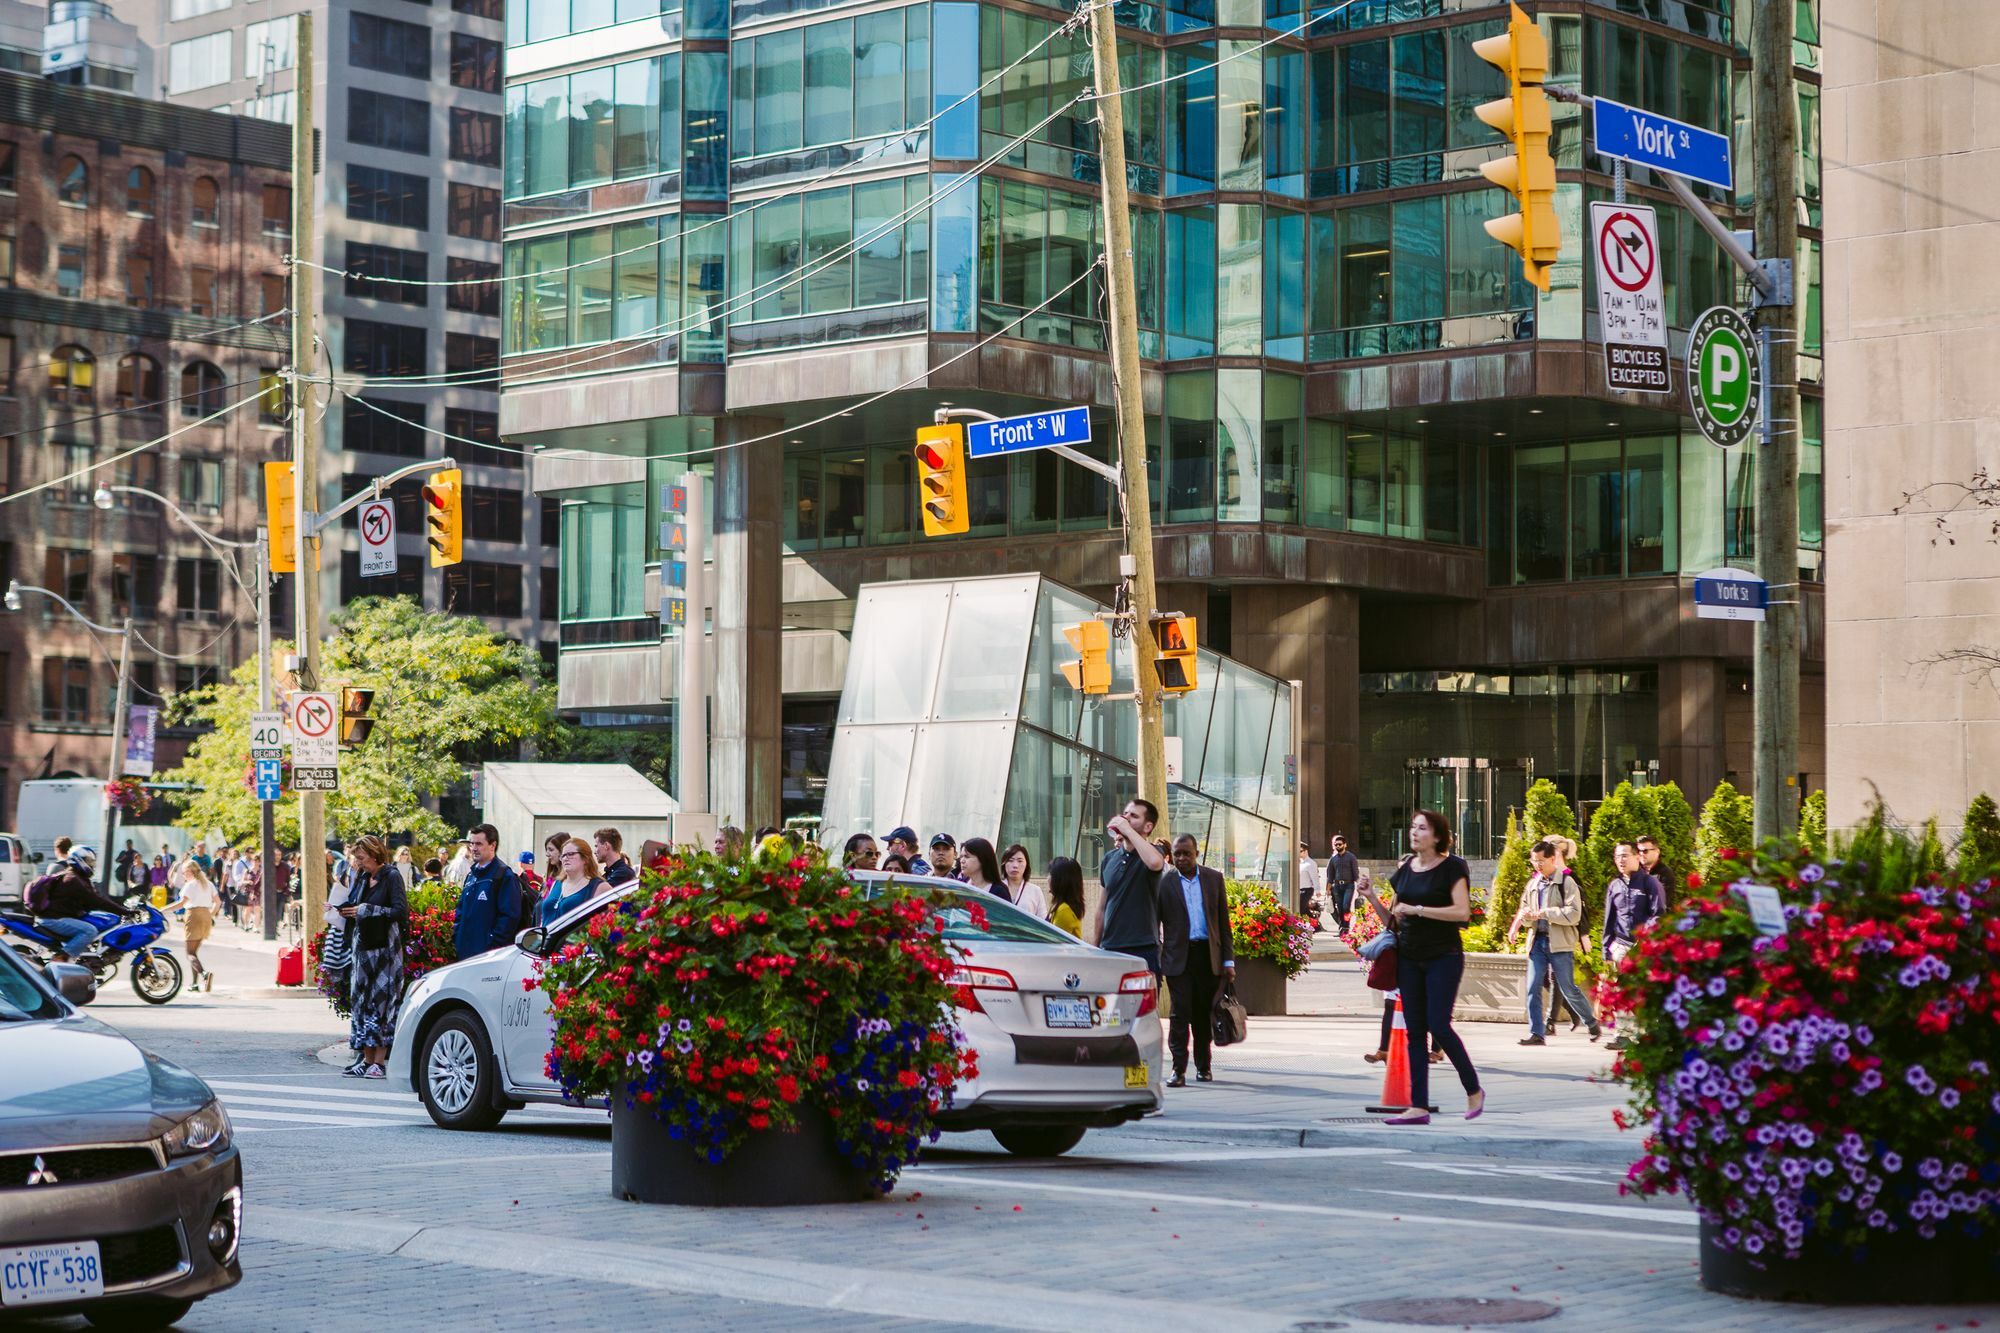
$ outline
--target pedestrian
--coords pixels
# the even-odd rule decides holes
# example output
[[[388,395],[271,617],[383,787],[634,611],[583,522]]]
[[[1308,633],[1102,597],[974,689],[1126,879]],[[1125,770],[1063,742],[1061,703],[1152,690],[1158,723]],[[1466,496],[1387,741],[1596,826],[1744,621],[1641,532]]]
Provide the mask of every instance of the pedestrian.
[[[929,859],[933,873],[946,878],[964,879],[959,870],[960,860],[955,839],[947,833],[939,832],[932,837],[929,846]]]
[[[714,854],[721,857],[738,858],[743,852],[744,838],[742,829],[733,825],[723,825],[718,828],[713,843]]]
[[[1006,896],[1000,884],[1000,873],[997,855],[990,840],[982,838],[969,838],[957,851],[955,862],[957,877],[971,889],[996,896]]]
[[[542,900],[539,924],[546,930],[568,912],[612,888],[605,879],[590,847],[580,839],[573,838],[559,851],[558,858],[562,865],[561,877],[549,882],[548,890]]]
[[[395,1036],[395,1022],[402,992],[404,938],[410,925],[406,891],[392,863],[385,841],[373,834],[358,839],[352,848],[355,872],[349,899],[336,910],[355,926],[350,996],[350,1047],[363,1056],[362,1078],[376,1080],[386,1078],[384,1066]],[[487,864],[498,866],[491,853],[498,834],[483,824],[473,832],[488,831]],[[512,875],[500,865],[501,874]]]
[[[55,839],[53,854],[53,864],[59,868],[71,855],[74,844],[71,838],[65,836]]]
[[[257,933],[261,928],[262,905],[262,875],[261,848],[243,858],[247,863],[241,882],[242,907],[240,923],[245,932]]]
[[[418,873],[415,865],[413,850],[408,844],[395,848],[393,864],[406,892],[417,883]]]
[[[115,882],[119,887],[119,892],[127,896],[137,891],[144,883],[144,858],[137,850],[132,840],[128,839],[114,861]],[[135,865],[138,872],[135,876]]]
[[[75,962],[92,946],[99,934],[99,927],[85,918],[88,913],[102,911],[126,916],[129,909],[99,892],[95,886],[96,856],[94,849],[79,846],[27,888],[25,905],[38,919],[45,932],[58,938],[65,960]]]
[[[1349,849],[1347,841],[1343,834],[1335,833],[1330,840],[1331,853],[1327,864],[1325,881],[1340,936],[1344,940],[1351,934],[1351,911],[1360,877],[1358,861]]]
[[[1105,825],[1112,847],[1100,866],[1101,897],[1093,918],[1092,939],[1101,948],[1143,959],[1157,980],[1161,976],[1158,904],[1158,878],[1168,862],[1149,839],[1158,817],[1157,807],[1143,798],[1134,798]]]
[[[1296,871],[1298,882],[1299,913],[1311,919],[1314,934],[1322,931],[1321,915],[1325,904],[1323,874],[1307,843],[1298,843]]]
[[[615,887],[637,880],[637,872],[623,853],[622,834],[615,827],[599,828],[593,835],[595,856],[608,883]]]
[[[1427,1050],[1432,1032],[1457,1072],[1467,1096],[1467,1120],[1482,1115],[1486,1098],[1463,1042],[1450,1024],[1464,968],[1462,931],[1470,919],[1469,869],[1465,861],[1452,853],[1452,833],[1443,814],[1427,809],[1414,813],[1409,828],[1409,853],[1391,878],[1396,900],[1390,909],[1369,887],[1369,901],[1385,922],[1394,922],[1397,930],[1398,984],[1412,1051]],[[1428,1124],[1429,1060],[1410,1061],[1411,1107],[1386,1122],[1392,1124]]]
[[[1395,991],[1384,993],[1379,1037],[1377,1050],[1364,1053],[1364,1060],[1370,1063],[1384,1063],[1388,1058],[1399,997]],[[1428,1058],[1431,1064],[1441,1063],[1445,1057],[1442,1050],[1437,1044],[1436,1034],[1432,1033]]]
[[[456,849],[446,864],[444,872],[444,881],[454,886],[462,886],[466,875],[473,862],[473,856],[467,840],[461,839],[457,844]]]
[[[240,927],[244,900],[243,885],[251,861],[245,850],[231,848],[221,889],[226,913],[231,921]]]
[[[862,832],[851,835],[845,844],[842,856],[843,867],[850,870],[873,870],[878,868],[879,854],[876,842],[871,833]]]
[[[909,826],[898,826],[889,833],[886,840],[886,853],[902,856],[911,874],[928,875],[932,872],[930,863],[918,853],[916,832]]]
[[[1049,912],[1048,901],[1042,889],[1029,878],[1030,856],[1025,847],[1016,842],[1008,846],[999,856],[1001,875],[995,891],[1019,908],[1040,920],[1047,920]]]
[[[184,940],[192,970],[193,985],[198,990],[212,991],[212,976],[207,971],[199,956],[200,946],[212,935],[215,916],[221,905],[221,897],[213,882],[198,863],[191,860],[186,864],[177,900],[169,904],[166,910],[186,909]]]
[[[566,831],[552,834],[544,840],[543,849],[545,860],[543,875],[545,885],[553,885],[563,877],[562,852],[572,838]]]
[[[1642,862],[1635,842],[1619,842],[1614,849],[1614,862],[1619,873],[1606,886],[1604,915],[1601,932],[1602,956],[1611,963],[1613,973],[1636,942],[1636,932],[1656,917],[1660,892],[1657,882],[1641,868]],[[1606,1049],[1623,1050],[1629,1046],[1628,1038],[1621,1034],[1606,1044]]]
[[[1171,863],[1156,879],[1160,934],[1159,967],[1167,981],[1171,1002],[1168,1042],[1174,1069],[1166,1087],[1185,1087],[1191,1027],[1195,1075],[1197,1082],[1212,1082],[1213,1009],[1221,986],[1235,977],[1231,926],[1222,873],[1199,863],[1199,847],[1192,834],[1181,834],[1173,841]]]
[[[353,900],[353,885],[329,884],[323,919],[326,929],[320,952],[317,982],[323,992],[338,996],[341,1003],[351,1008],[354,929],[340,908]],[[348,1077],[361,1077],[369,1063],[363,1051],[350,1048],[352,1058],[343,1072]]]
[[[1680,888],[1680,882],[1671,867],[1664,863],[1660,846],[1651,835],[1638,837],[1635,844],[1640,854],[1642,869],[1655,880],[1656,888],[1654,916],[1658,917],[1666,915],[1670,903]]]
[[[214,867],[214,857],[207,851],[205,841],[197,840],[188,858],[201,868],[205,877],[212,879]]]
[[[894,874],[906,874],[913,873],[907,860],[899,854],[891,853],[882,858],[879,864],[878,869],[884,872]]]
[[[539,921],[539,909],[547,882],[537,871],[534,852],[523,850],[516,859],[516,873],[522,888],[523,906],[523,924]]]
[[[1544,838],[1533,845],[1529,852],[1536,872],[1524,889],[1520,906],[1507,932],[1510,950],[1524,922],[1533,927],[1529,953],[1526,1009],[1531,1033],[1518,1043],[1525,1046],[1546,1045],[1543,1005],[1543,985],[1550,973],[1567,1006],[1587,1024],[1592,1042],[1603,1035],[1593,1010],[1574,977],[1574,962],[1584,910],[1582,889],[1565,861],[1575,844],[1566,838]]]
[[[420,888],[445,887],[444,864],[438,857],[426,858]]]
[[[148,889],[156,894],[163,893],[168,887],[168,883],[171,873],[171,866],[164,850],[156,854],[148,876]]]
[[[1048,920],[1058,928],[1081,940],[1086,912],[1083,873],[1080,863],[1069,857],[1058,856],[1052,859],[1047,870],[1047,891],[1051,906]]]
[[[454,935],[456,956],[463,960],[511,944],[524,919],[520,885],[516,876],[498,857],[498,831],[492,824],[482,823],[471,828],[467,842],[469,865],[459,894]]]

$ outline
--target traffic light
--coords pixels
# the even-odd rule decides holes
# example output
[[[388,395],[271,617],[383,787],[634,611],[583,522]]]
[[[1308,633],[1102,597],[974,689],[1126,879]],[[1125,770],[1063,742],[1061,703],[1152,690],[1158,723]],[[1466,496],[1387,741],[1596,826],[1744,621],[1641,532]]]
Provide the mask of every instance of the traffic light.
[[[915,449],[924,529],[927,536],[962,534],[970,528],[962,425],[947,424],[919,428]]]
[[[294,465],[287,461],[266,461],[264,466],[267,519],[269,570],[273,573],[296,573],[297,515]]]
[[[343,687],[341,694],[341,707],[339,727],[339,743],[342,749],[351,749],[365,742],[377,720],[369,715],[376,692],[373,688]]]
[[[1558,258],[1561,244],[1560,228],[1554,206],[1556,171],[1549,149],[1551,117],[1543,85],[1548,73],[1547,42],[1536,23],[1512,3],[1507,32],[1473,43],[1473,52],[1508,76],[1509,96],[1478,105],[1475,116],[1511,141],[1515,153],[1483,164],[1480,169],[1487,179],[1514,195],[1519,212],[1485,222],[1485,231],[1520,254],[1525,277],[1544,293],[1549,289],[1549,271]]]
[[[1198,682],[1196,657],[1197,629],[1195,619],[1155,613],[1152,626],[1155,649],[1154,667],[1162,689],[1168,693],[1187,693],[1196,689]]]
[[[1089,696],[1109,693],[1112,679],[1112,670],[1109,658],[1109,628],[1103,621],[1092,619],[1064,628],[1063,633],[1069,643],[1080,655],[1079,661],[1062,663],[1060,669],[1070,686]]]
[[[454,565],[462,561],[463,539],[463,500],[460,468],[449,468],[430,474],[422,490],[429,552],[429,563],[433,568]]]

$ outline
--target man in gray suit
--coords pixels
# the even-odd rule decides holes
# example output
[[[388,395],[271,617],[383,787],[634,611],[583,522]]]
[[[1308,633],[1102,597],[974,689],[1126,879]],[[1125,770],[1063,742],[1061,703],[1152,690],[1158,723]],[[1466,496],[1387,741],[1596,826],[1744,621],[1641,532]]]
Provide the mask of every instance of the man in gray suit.
[[[1212,1012],[1220,984],[1233,978],[1235,967],[1228,906],[1221,872],[1200,865],[1198,845],[1192,835],[1182,834],[1173,844],[1171,862],[1158,876],[1158,906],[1161,936],[1160,969],[1166,979],[1171,1001],[1169,1044],[1174,1070],[1167,1087],[1185,1087],[1191,1026],[1197,1082],[1211,1082]]]

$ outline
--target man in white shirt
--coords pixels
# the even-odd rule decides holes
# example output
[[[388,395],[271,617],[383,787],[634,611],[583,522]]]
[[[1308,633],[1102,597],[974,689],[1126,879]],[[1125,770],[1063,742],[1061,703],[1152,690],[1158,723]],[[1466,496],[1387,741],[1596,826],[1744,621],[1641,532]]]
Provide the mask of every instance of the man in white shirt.
[[[1307,843],[1298,844],[1297,864],[1299,913],[1312,919],[1314,933],[1321,931],[1320,919],[1324,904],[1322,872]]]

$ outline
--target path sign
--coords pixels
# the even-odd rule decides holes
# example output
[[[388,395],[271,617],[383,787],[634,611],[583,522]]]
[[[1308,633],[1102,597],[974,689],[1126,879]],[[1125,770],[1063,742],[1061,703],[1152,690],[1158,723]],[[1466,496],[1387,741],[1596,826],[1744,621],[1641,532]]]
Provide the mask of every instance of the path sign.
[[[1667,335],[1656,213],[1651,207],[1597,202],[1591,204],[1591,234],[1596,261],[1600,324],[1608,388],[1664,394],[1671,391]]]
[[[358,512],[361,541],[359,572],[361,577],[393,575],[397,572],[397,558],[395,548],[395,517],[392,502],[376,499],[363,504]]]
[[[302,768],[337,767],[339,760],[338,737],[339,697],[331,692],[312,692],[293,695],[292,724],[295,774],[294,787],[301,790],[310,789],[297,781],[297,771]]]
[[[1714,306],[1700,315],[1690,329],[1687,356],[1687,372],[1691,410],[1702,433],[1717,447],[1732,447],[1747,438],[1757,424],[1759,368],[1756,336],[1747,319],[1732,307]]]
[[[1724,135],[1597,96],[1593,102],[1593,127],[1598,154],[1729,190],[1733,188],[1729,138]]]
[[[257,759],[254,763],[255,798],[260,801],[275,801],[282,798],[283,788],[283,767],[281,758]]]
[[[1768,601],[1768,587],[1762,578],[1747,571],[1730,568],[1718,568],[1696,575],[1693,582],[1697,618],[1761,622],[1765,620]]]
[[[281,760],[285,736],[284,716],[280,711],[252,713],[250,728],[250,757],[254,760]]]
[[[1053,411],[971,423],[966,428],[966,454],[974,459],[1057,446],[1073,446],[1089,443],[1091,436],[1088,407],[1072,407]]]

